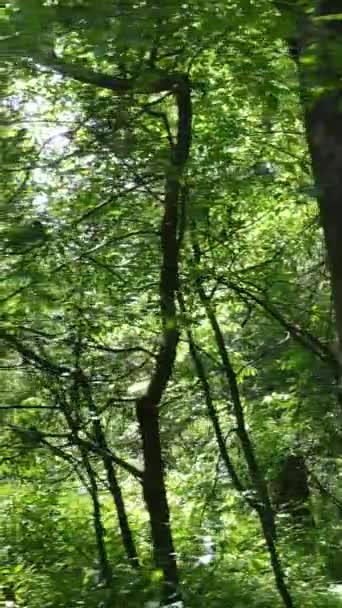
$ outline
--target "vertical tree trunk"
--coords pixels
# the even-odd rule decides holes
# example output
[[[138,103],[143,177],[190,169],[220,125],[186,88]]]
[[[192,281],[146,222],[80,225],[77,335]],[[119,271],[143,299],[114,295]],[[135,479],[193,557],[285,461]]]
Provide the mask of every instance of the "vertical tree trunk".
[[[101,422],[96,403],[93,398],[91,384],[81,369],[77,370],[76,380],[82,388],[84,396],[88,405],[89,412],[93,419],[93,427],[94,437],[97,444],[102,450],[102,460],[107,478],[109,490],[111,494],[117,514],[118,518],[122,541],[128,558],[134,568],[139,568],[139,561],[132,533],[130,528],[125,506],[120,486],[117,479],[113,463],[111,459],[105,434]]]
[[[341,17],[342,5],[340,0],[318,0],[312,2],[315,9],[313,17],[304,11],[302,3],[297,0],[288,1],[278,0],[276,5],[284,16],[292,23],[294,34],[288,42],[291,54],[297,63],[307,136],[312,161],[313,173],[317,188],[321,222],[323,229],[331,275],[331,281],[336,320],[337,335],[341,354],[342,350],[342,22]]]
[[[97,546],[100,571],[100,576],[103,584],[110,593],[112,588],[112,569],[108,558],[105,540],[105,530],[102,521],[101,505],[99,499],[98,485],[95,472],[89,459],[88,450],[79,439],[78,434],[78,426],[63,393],[59,393],[58,399],[66,422],[70,430],[70,437],[74,446],[77,446],[81,457],[81,462],[87,477],[87,489],[92,500],[94,528]],[[79,408],[79,380],[80,376],[79,371],[75,374],[75,380],[73,388],[75,403]]]
[[[197,353],[195,345],[193,341],[191,332],[187,331],[188,335],[190,350],[194,363],[196,371],[201,383],[205,398],[209,417],[213,425],[214,430],[219,449],[220,455],[235,488],[239,492],[243,495],[250,506],[257,512],[269,554],[277,588],[286,608],[294,608],[292,598],[286,584],[285,577],[273,534],[268,524],[264,509],[260,507],[259,501],[252,498],[248,497],[248,493],[243,485],[231,460],[226,447],[225,441],[211,396],[210,388],[199,353]]]
[[[309,503],[310,497],[310,490],[308,480],[307,468],[303,456],[299,454],[288,454],[283,461],[274,484],[274,504],[277,509],[290,515],[294,524],[298,527],[305,529],[314,527],[314,522]]]
[[[95,474],[89,460],[88,456],[83,448],[79,446],[84,467],[86,471],[89,482],[89,491],[92,502],[94,527],[98,553],[101,579],[106,588],[110,591],[112,584],[112,572],[107,553],[105,542],[105,532],[102,520],[101,507],[98,494],[98,488]]]
[[[74,419],[73,414],[62,392],[58,397],[63,413],[66,422],[70,430],[70,433],[73,444],[78,448],[83,466],[87,477],[87,489],[91,497],[93,509],[93,519],[100,569],[100,574],[103,584],[108,591],[108,601],[112,592],[112,569],[108,558],[105,540],[105,530],[102,521],[101,505],[99,499],[98,485],[95,472],[89,459],[88,450],[79,439],[78,432],[78,426]],[[73,396],[78,409],[80,406],[80,396],[79,389],[80,385],[79,380],[83,377],[78,369],[74,377]]]
[[[3,586],[2,593],[5,600],[4,607],[4,608],[8,608],[6,607],[9,606],[12,608],[17,608],[18,604],[17,605],[16,598],[15,586],[13,583],[9,583]]]
[[[159,292],[162,328],[159,351],[156,360],[156,364],[144,396],[137,400],[136,411],[141,438],[144,462],[143,487],[144,497],[149,514],[155,565],[163,572],[163,603],[168,606],[181,599],[177,564],[172,537],[169,511],[167,499],[159,424],[159,407],[174,367],[179,336],[176,301],[176,296],[179,286],[179,254],[184,227],[180,221],[180,211],[183,203],[184,172],[190,151],[192,122],[191,88],[186,75],[173,87],[178,113],[176,141],[171,143],[170,158],[170,165],[167,169],[165,183],[164,211],[160,230],[161,261]]]
[[[164,578],[163,600],[166,605],[170,604],[180,599],[179,590],[179,583],[176,559],[171,530],[169,510],[164,479],[164,470],[161,447],[158,408],[150,408],[147,401],[144,397],[137,405],[137,415],[141,434],[144,459],[143,493],[146,505],[149,513],[155,566],[163,572]]]
[[[249,500],[250,504],[254,503],[254,507],[258,515],[264,537],[269,554],[277,588],[285,608],[294,608],[294,603],[286,581],[285,575],[278,552],[276,544],[276,529],[273,510],[266,482],[259,466],[253,443],[248,432],[236,374],[231,362],[225,343],[222,331],[214,310],[202,284],[199,273],[196,283],[197,292],[206,314],[214,335],[217,349],[222,363],[222,369],[225,376],[236,424],[236,433],[239,440],[256,497],[256,500]],[[199,266],[201,258],[201,251],[195,238],[193,237],[193,246],[195,265]],[[237,476],[233,473],[232,479],[239,489],[241,485]],[[228,472],[232,474],[231,464],[226,456],[225,461]],[[197,370],[203,375],[197,363]]]
[[[109,490],[111,494],[116,510],[118,518],[122,541],[125,548],[126,554],[132,567],[139,568],[139,561],[137,552],[131,529],[129,523],[123,498],[120,486],[116,476],[115,470],[110,457],[102,456],[106,472]]]

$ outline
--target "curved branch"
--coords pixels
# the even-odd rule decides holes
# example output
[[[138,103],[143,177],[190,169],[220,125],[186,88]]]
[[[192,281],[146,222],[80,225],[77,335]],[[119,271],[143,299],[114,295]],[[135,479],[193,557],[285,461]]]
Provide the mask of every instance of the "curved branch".
[[[41,53],[31,55],[30,61],[51,69],[63,75],[71,78],[83,83],[98,87],[112,90],[114,94],[120,95],[141,93],[145,94],[165,92],[175,89],[183,83],[183,75],[176,73],[172,74],[164,73],[160,71],[148,70],[137,78],[118,78],[105,73],[99,72],[75,63],[69,63],[58,57],[54,52],[45,55]]]

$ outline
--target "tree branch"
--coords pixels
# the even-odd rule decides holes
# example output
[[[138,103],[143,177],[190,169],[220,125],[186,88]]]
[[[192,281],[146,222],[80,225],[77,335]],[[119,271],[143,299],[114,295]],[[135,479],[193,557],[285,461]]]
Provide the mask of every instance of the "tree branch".
[[[100,72],[94,71],[84,66],[73,63],[69,63],[60,58],[53,52],[45,55],[38,53],[31,56],[30,61],[51,69],[63,75],[74,79],[82,83],[98,87],[112,90],[116,95],[135,94],[143,94],[158,93],[177,89],[182,83],[184,79],[183,75],[176,73],[172,74],[164,73],[160,71],[148,70],[137,78],[119,78]]]

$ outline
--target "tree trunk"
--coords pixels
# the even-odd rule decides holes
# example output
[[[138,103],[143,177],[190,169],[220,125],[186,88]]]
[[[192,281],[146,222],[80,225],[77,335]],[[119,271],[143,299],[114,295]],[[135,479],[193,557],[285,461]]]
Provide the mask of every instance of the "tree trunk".
[[[168,383],[171,377],[176,357],[179,334],[176,301],[176,296],[179,286],[178,267],[180,250],[184,229],[182,214],[184,210],[184,173],[189,154],[191,142],[192,117],[191,88],[186,75],[174,89],[178,112],[177,133],[176,141],[170,148],[170,166],[166,171],[164,206],[164,211],[160,232],[161,260],[159,293],[162,330],[156,364],[144,396],[137,400],[136,411],[142,444],[144,462],[143,485],[144,496],[150,519],[154,559],[156,567],[161,570],[163,577],[162,598],[165,606],[181,600],[177,563],[173,544],[164,475],[159,422],[159,407]]]
[[[180,599],[177,565],[173,543],[170,522],[170,518],[165,485],[159,426],[159,419],[158,408],[150,408],[146,398],[142,398],[137,405],[137,416],[140,429],[144,459],[143,493],[150,519],[154,559],[156,567],[162,571],[164,579],[163,599],[166,606]]]
[[[309,17],[297,0],[287,1],[279,0],[275,3],[284,16],[292,23],[295,34],[288,42],[290,51],[298,66],[300,89],[303,106],[307,136],[312,161],[313,173],[317,188],[321,222],[324,234],[331,276],[331,281],[335,312],[337,333],[340,351],[342,353],[342,81],[342,21],[338,16],[342,11],[341,0],[316,0],[316,10],[313,18]]]
[[[111,494],[117,514],[118,518],[122,541],[128,558],[131,564],[135,568],[139,568],[139,561],[132,533],[130,528],[125,506],[120,486],[118,482],[105,435],[100,418],[96,403],[93,398],[92,394],[91,385],[84,373],[79,369],[77,373],[77,380],[82,387],[88,406],[90,415],[94,418],[93,427],[94,437],[97,444],[102,450],[102,460],[107,478],[109,490]]]
[[[257,512],[260,522],[269,554],[272,568],[277,588],[286,608],[294,608],[293,601],[287,586],[281,562],[278,553],[272,529],[269,525],[269,518],[267,518],[267,511],[260,507],[260,503],[249,496],[238,475],[234,465],[230,458],[217,414],[211,396],[210,386],[206,377],[204,368],[199,354],[193,341],[191,332],[188,330],[188,337],[191,355],[204,393],[208,414],[213,426],[221,458],[226,467],[227,472],[230,477],[235,489],[243,495],[250,506]],[[183,305],[183,311],[185,310]]]
[[[102,521],[101,507],[98,494],[98,487],[95,474],[89,461],[88,456],[83,448],[79,447],[84,467],[86,471],[89,482],[89,492],[91,497],[93,509],[93,520],[99,560],[101,578],[104,585],[108,590],[111,590],[112,584],[112,572],[107,553],[105,541],[105,530]]]
[[[106,472],[109,490],[111,494],[116,510],[123,544],[125,548],[126,554],[133,568],[139,568],[139,561],[136,548],[130,527],[121,490],[115,471],[113,464],[110,457],[103,456],[103,461]]]
[[[250,504],[254,503],[254,507],[258,515],[269,554],[277,588],[285,608],[294,608],[294,603],[290,592],[287,586],[286,580],[276,545],[276,529],[273,511],[267,485],[258,463],[253,443],[248,432],[236,374],[231,363],[219,322],[210,301],[205,292],[200,278],[197,278],[197,291],[200,300],[205,310],[215,338],[216,345],[222,364],[222,369],[226,378],[232,409],[236,422],[236,433],[240,443],[255,494],[257,500],[249,499]],[[193,237],[193,247],[195,262],[198,266],[201,258],[201,252],[197,242]],[[232,479],[238,482],[238,488],[241,484],[234,474]],[[226,466],[230,463],[226,456],[225,460]],[[228,471],[232,474],[232,468],[228,465]],[[200,370],[197,363],[197,370]]]
[[[59,395],[60,403],[67,424],[70,430],[70,437],[73,443],[78,449],[80,454],[83,467],[87,477],[87,489],[92,500],[94,528],[96,541],[97,545],[100,575],[103,585],[109,591],[108,599],[112,591],[112,570],[107,552],[105,538],[105,529],[103,525],[101,506],[99,498],[98,485],[95,472],[89,459],[88,450],[79,439],[78,434],[78,427],[69,409],[69,407],[62,394]],[[79,372],[75,377],[75,385],[76,403],[79,407],[78,399],[79,400],[78,388]]]
[[[307,468],[303,456],[299,454],[288,454],[281,464],[280,470],[274,483],[274,503],[277,510],[282,511],[289,514],[293,523],[301,528],[305,529],[314,527],[314,522],[309,503],[310,497],[310,490],[308,482]]]

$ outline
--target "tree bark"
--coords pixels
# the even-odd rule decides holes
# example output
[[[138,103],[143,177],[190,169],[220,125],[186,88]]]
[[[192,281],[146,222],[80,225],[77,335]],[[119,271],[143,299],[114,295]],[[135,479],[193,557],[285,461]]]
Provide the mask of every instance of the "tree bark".
[[[144,461],[143,492],[145,502],[149,513],[155,566],[163,573],[164,582],[163,589],[163,600],[166,605],[171,604],[180,599],[179,580],[176,557],[171,530],[170,517],[166,489],[160,437],[158,408],[151,408],[147,400],[143,398],[139,402],[137,408],[137,414],[142,442]]]
[[[79,446],[83,465],[87,474],[89,485],[88,490],[91,497],[93,508],[93,520],[98,553],[101,579],[107,590],[111,590],[112,586],[112,570],[109,561],[105,541],[105,530],[102,521],[101,507],[98,494],[98,487],[95,474],[89,460],[88,455],[83,448]]]
[[[102,458],[106,472],[109,490],[111,494],[117,514],[123,544],[129,561],[132,566],[137,569],[140,567],[138,555],[132,533],[129,523],[124,501],[119,483],[115,471],[113,464],[110,457],[104,455]]]
[[[135,568],[139,568],[139,560],[135,544],[129,523],[125,506],[120,486],[116,476],[113,462],[111,457],[106,438],[101,422],[97,407],[92,395],[91,384],[81,369],[77,369],[76,378],[83,390],[84,396],[87,403],[90,415],[93,417],[93,430],[96,446],[100,448],[101,452],[101,457],[107,477],[108,487],[112,497],[118,518],[122,541],[128,558],[131,564]]]
[[[308,143],[312,161],[313,173],[317,189],[321,223],[323,229],[330,271],[336,321],[336,327],[340,353],[342,353],[342,19],[337,17],[342,14],[342,6],[340,0],[316,0],[314,17],[308,15],[297,0],[287,1],[277,0],[276,5],[284,17],[292,23],[294,36],[287,40],[291,54],[298,66],[299,81]]]
[[[161,78],[153,79],[147,78],[147,83],[128,80],[117,79],[92,72],[79,66],[67,64],[54,56],[44,57],[40,56],[35,58],[39,62],[65,75],[87,84],[111,89],[117,94],[161,92],[167,90],[174,94],[178,115],[175,138],[170,139],[170,161],[166,171],[165,182],[164,212],[160,229],[161,253],[161,266],[159,291],[162,328],[156,364],[144,396],[137,400],[136,411],[142,443],[144,466],[144,471],[142,476],[144,496],[150,519],[155,565],[163,571],[163,605],[169,605],[181,599],[176,559],[173,545],[166,492],[159,426],[159,406],[173,370],[179,337],[176,301],[176,294],[178,287],[178,275],[179,255],[184,229],[184,217],[179,213],[184,205],[184,174],[191,147],[192,123],[191,85],[186,74],[168,74]],[[26,347],[20,346],[20,352],[46,371],[57,377],[68,368],[49,363],[31,350],[26,354]],[[84,441],[77,436],[77,429],[72,436],[80,450],[84,447]],[[75,377],[75,392],[77,398],[79,380],[77,371]],[[70,428],[74,428],[72,418],[69,417]],[[75,350],[77,369],[79,355]],[[10,338],[12,344],[17,342],[14,338]],[[63,412],[67,416],[67,408]]]
[[[276,545],[276,539],[277,535],[273,510],[266,482],[258,463],[253,443],[248,432],[245,420],[245,416],[236,374],[231,363],[219,322],[214,309],[203,287],[199,270],[196,284],[197,292],[210,324],[215,338],[216,345],[222,364],[223,373],[225,377],[232,404],[232,408],[236,422],[236,433],[239,440],[255,495],[249,502],[257,512],[268,551],[277,589],[282,600],[285,608],[296,608],[288,588],[285,575]],[[193,237],[193,246],[195,267],[200,268],[201,252],[195,237]],[[242,487],[238,477],[233,473],[232,479],[238,489]],[[198,372],[203,376],[197,361],[196,367]],[[228,466],[228,473],[232,474],[232,467]],[[225,461],[227,467],[230,463],[226,456]],[[204,387],[202,376],[202,386]]]
[[[191,91],[187,76],[174,91],[178,113],[176,142],[171,142],[170,165],[167,170],[165,184],[164,211],[161,227],[161,265],[159,289],[161,322],[162,326],[159,351],[156,360],[156,364],[144,396],[137,400],[136,411],[140,432],[144,462],[143,485],[144,499],[149,513],[155,566],[163,572],[163,604],[168,605],[181,600],[181,596],[176,557],[173,543],[165,482],[159,421],[159,406],[172,373],[176,357],[179,334],[177,314],[176,297],[179,284],[179,254],[184,228],[180,211],[183,204],[184,184],[184,172],[190,151],[192,118]]]
[[[310,498],[310,491],[307,470],[304,458],[301,454],[287,454],[282,463],[278,474],[274,483],[274,503],[277,510],[282,511],[290,515],[294,524],[304,529],[310,528],[314,528],[314,522],[309,502]]]

